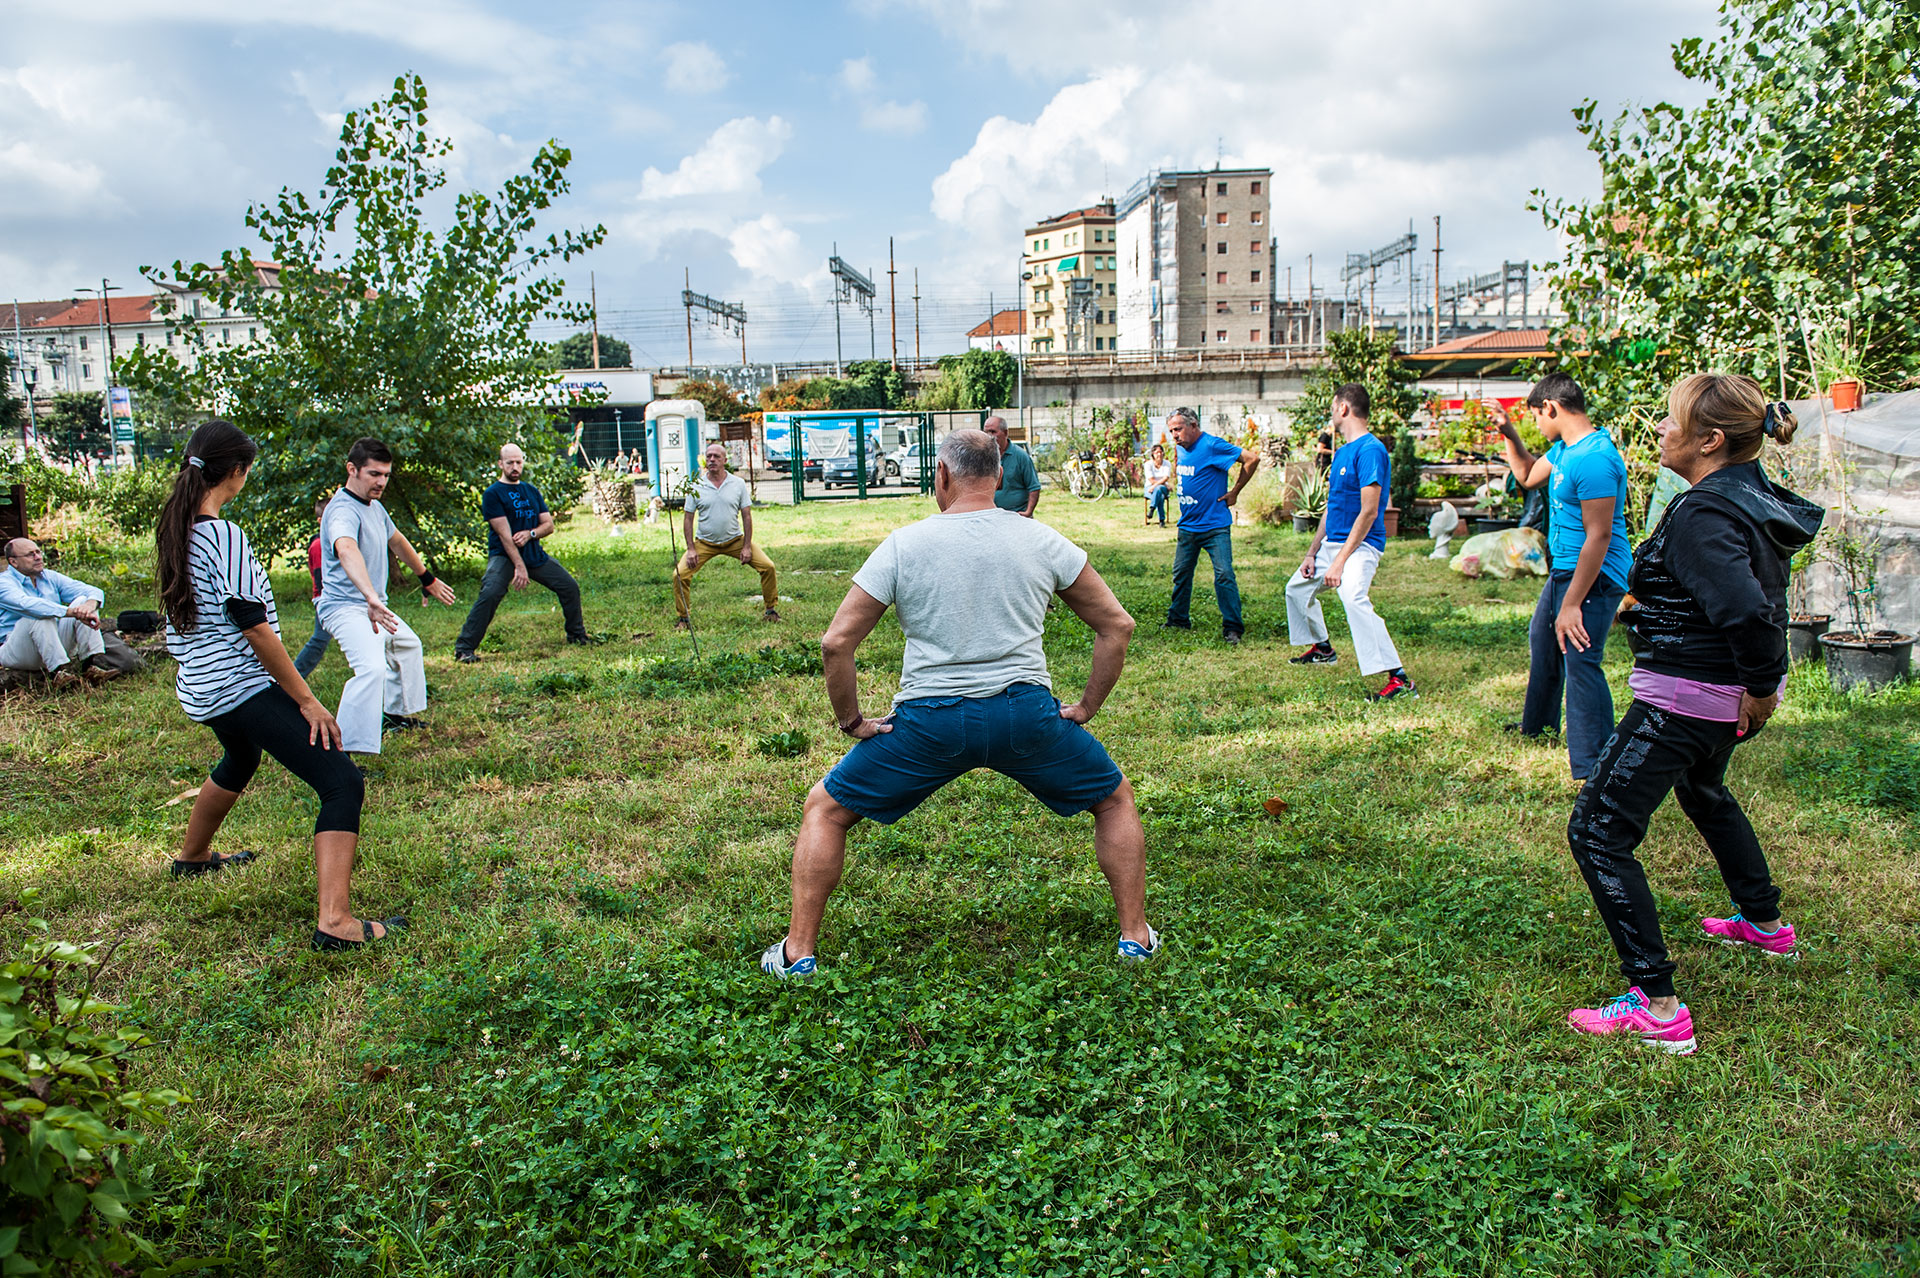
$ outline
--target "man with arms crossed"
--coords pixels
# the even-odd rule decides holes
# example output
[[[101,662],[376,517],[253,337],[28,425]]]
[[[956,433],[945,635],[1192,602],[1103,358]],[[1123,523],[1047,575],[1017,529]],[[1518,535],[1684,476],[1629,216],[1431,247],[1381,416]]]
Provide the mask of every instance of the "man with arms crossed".
[[[1216,596],[1222,623],[1223,639],[1229,644],[1240,643],[1244,630],[1240,597],[1232,562],[1232,506],[1261,463],[1256,450],[1239,448],[1221,437],[1204,433],[1194,409],[1178,408],[1168,418],[1168,429],[1176,444],[1176,469],[1179,480],[1179,520],[1173,569],[1172,595],[1165,627],[1190,630],[1190,601],[1194,571],[1203,549],[1213,566]],[[1237,461],[1241,468],[1238,480],[1228,489],[1227,472]]]
[[[1041,484],[1035,466],[1027,452],[1011,443],[1009,432],[1002,418],[993,415],[983,423],[982,429],[995,440],[1001,456],[1001,479],[993,497],[996,507],[1032,518],[1041,494]]]
[[[705,465],[686,504],[683,519],[684,533],[688,548],[672,579],[677,614],[675,629],[689,630],[690,580],[709,559],[718,556],[734,557],[759,571],[764,609],[763,620],[779,621],[776,565],[754,544],[750,494],[743,480],[727,472],[725,448],[719,442],[708,443],[703,453]]]
[[[1116,904],[1121,959],[1147,959],[1158,953],[1159,939],[1146,922],[1144,906],[1144,836],[1131,785],[1086,727],[1119,679],[1134,623],[1078,547],[1046,525],[995,507],[1001,465],[997,443],[983,431],[961,430],[947,436],[938,453],[933,492],[941,513],[892,533],[859,569],[822,642],[827,690],[838,725],[857,743],[808,795],[792,864],[792,913],[788,934],[762,954],[761,969],[778,977],[811,977],[824,905],[841,878],[848,830],[864,817],[890,825],[951,780],[979,766],[1010,776],[1060,816],[1092,811],[1096,857]],[[1055,591],[1096,634],[1091,672],[1080,700],[1066,706],[1054,698],[1041,640],[1048,603]],[[854,652],[892,605],[906,639],[900,690],[885,718],[866,718],[859,705]]]
[[[1528,490],[1547,484],[1549,503],[1548,536],[1552,567],[1529,628],[1531,666],[1521,721],[1508,728],[1532,739],[1560,726],[1564,690],[1567,747],[1573,779],[1586,780],[1614,728],[1613,702],[1602,666],[1607,635],[1622,600],[1632,559],[1625,522],[1627,480],[1624,462],[1609,435],[1590,423],[1582,388],[1566,373],[1552,373],[1532,388],[1527,401],[1544,436],[1551,444],[1544,457],[1535,458],[1525,446],[1505,411],[1494,405],[1493,420],[1505,439],[1506,459],[1516,480]]]
[[[1362,675],[1389,672],[1387,683],[1380,691],[1367,694],[1370,700],[1390,700],[1419,695],[1401,665],[1389,633],[1370,601],[1369,589],[1385,547],[1384,499],[1391,485],[1391,458],[1386,448],[1369,430],[1370,397],[1363,384],[1349,383],[1336,390],[1332,406],[1332,421],[1343,442],[1330,463],[1327,508],[1299,572],[1285,588],[1291,644],[1310,646],[1289,661],[1297,665],[1333,664],[1337,659],[1317,596],[1322,589],[1334,589],[1343,602]]]
[[[413,716],[426,709],[427,697],[422,646],[417,634],[387,605],[390,553],[417,574],[423,592],[445,605],[456,602],[452,588],[429,572],[423,558],[397,528],[381,503],[393,469],[393,455],[382,441],[361,437],[348,450],[346,483],[329,501],[322,520],[322,593],[316,605],[320,623],[338,644],[353,672],[344,687],[337,715],[343,749],[351,753],[379,754],[383,726],[399,730],[419,726]]]
[[[97,684],[115,678],[119,672],[107,665],[99,615],[104,592],[46,567],[43,551],[29,538],[8,539],[4,547],[6,566],[0,573],[0,668],[29,672],[47,672],[56,688],[77,685],[81,679]]]
[[[481,511],[488,524],[489,558],[478,597],[455,643],[455,659],[465,664],[477,661],[477,648],[508,589],[524,590],[532,579],[556,594],[561,604],[568,644],[587,645],[595,642],[584,629],[578,585],[568,572],[541,547],[540,542],[553,533],[554,520],[536,486],[522,481],[526,458],[519,447],[510,443],[501,448],[497,463],[502,477],[482,494]]]

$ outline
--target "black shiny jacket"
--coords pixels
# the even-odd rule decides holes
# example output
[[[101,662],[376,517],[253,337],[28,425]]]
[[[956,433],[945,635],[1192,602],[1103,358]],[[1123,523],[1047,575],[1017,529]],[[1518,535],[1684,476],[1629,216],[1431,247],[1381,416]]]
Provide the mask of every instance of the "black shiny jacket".
[[[1621,615],[1637,665],[1664,674],[1724,685],[1738,685],[1761,697],[1775,692],[1788,669],[1786,588],[1791,556],[1815,537],[1826,512],[1819,506],[1769,481],[1755,462],[1723,467],[1672,500],[1656,530],[1637,548],[1627,583],[1634,604]]]

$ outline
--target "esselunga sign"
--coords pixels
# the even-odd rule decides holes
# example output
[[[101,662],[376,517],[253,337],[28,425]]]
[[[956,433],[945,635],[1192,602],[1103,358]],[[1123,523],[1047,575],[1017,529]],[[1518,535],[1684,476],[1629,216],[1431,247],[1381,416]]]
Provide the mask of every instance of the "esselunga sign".
[[[630,369],[566,370],[553,376],[553,399],[568,405],[590,405],[595,404],[643,406],[654,398],[653,373]]]

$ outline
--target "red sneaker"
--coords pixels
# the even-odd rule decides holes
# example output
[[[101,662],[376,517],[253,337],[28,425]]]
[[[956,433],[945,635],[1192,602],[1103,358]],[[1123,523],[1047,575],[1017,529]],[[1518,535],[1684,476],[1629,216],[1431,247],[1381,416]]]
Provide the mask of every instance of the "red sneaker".
[[[1388,701],[1406,698],[1417,698],[1420,694],[1412,681],[1400,673],[1391,676],[1380,691],[1367,694],[1370,701]]]

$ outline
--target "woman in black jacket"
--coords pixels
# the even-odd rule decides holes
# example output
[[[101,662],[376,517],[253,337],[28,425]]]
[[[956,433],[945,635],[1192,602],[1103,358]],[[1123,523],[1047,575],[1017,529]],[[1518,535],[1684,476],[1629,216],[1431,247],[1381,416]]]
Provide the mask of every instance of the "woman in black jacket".
[[[1768,481],[1756,462],[1765,438],[1789,443],[1797,423],[1785,403],[1769,403],[1756,383],[1743,376],[1696,374],[1675,385],[1669,397],[1670,417],[1660,425],[1661,461],[1693,485],[1669,504],[1660,524],[1636,551],[1628,582],[1630,607],[1621,614],[1636,661],[1629,685],[1634,697],[1575,804],[1568,828],[1569,845],[1622,961],[1629,992],[1602,1006],[1570,1012],[1571,1027],[1587,1034],[1628,1033],[1672,1053],[1690,1054],[1697,1046],[1690,1012],[1677,998],[1653,896],[1635,853],[1654,811],[1671,791],[1714,855],[1737,912],[1701,922],[1710,938],[1782,958],[1794,955],[1794,930],[1780,919],[1778,890],[1753,829],[1723,780],[1735,745],[1760,730],[1777,706],[1788,668],[1785,591],[1790,557],[1815,536],[1824,510]]]

